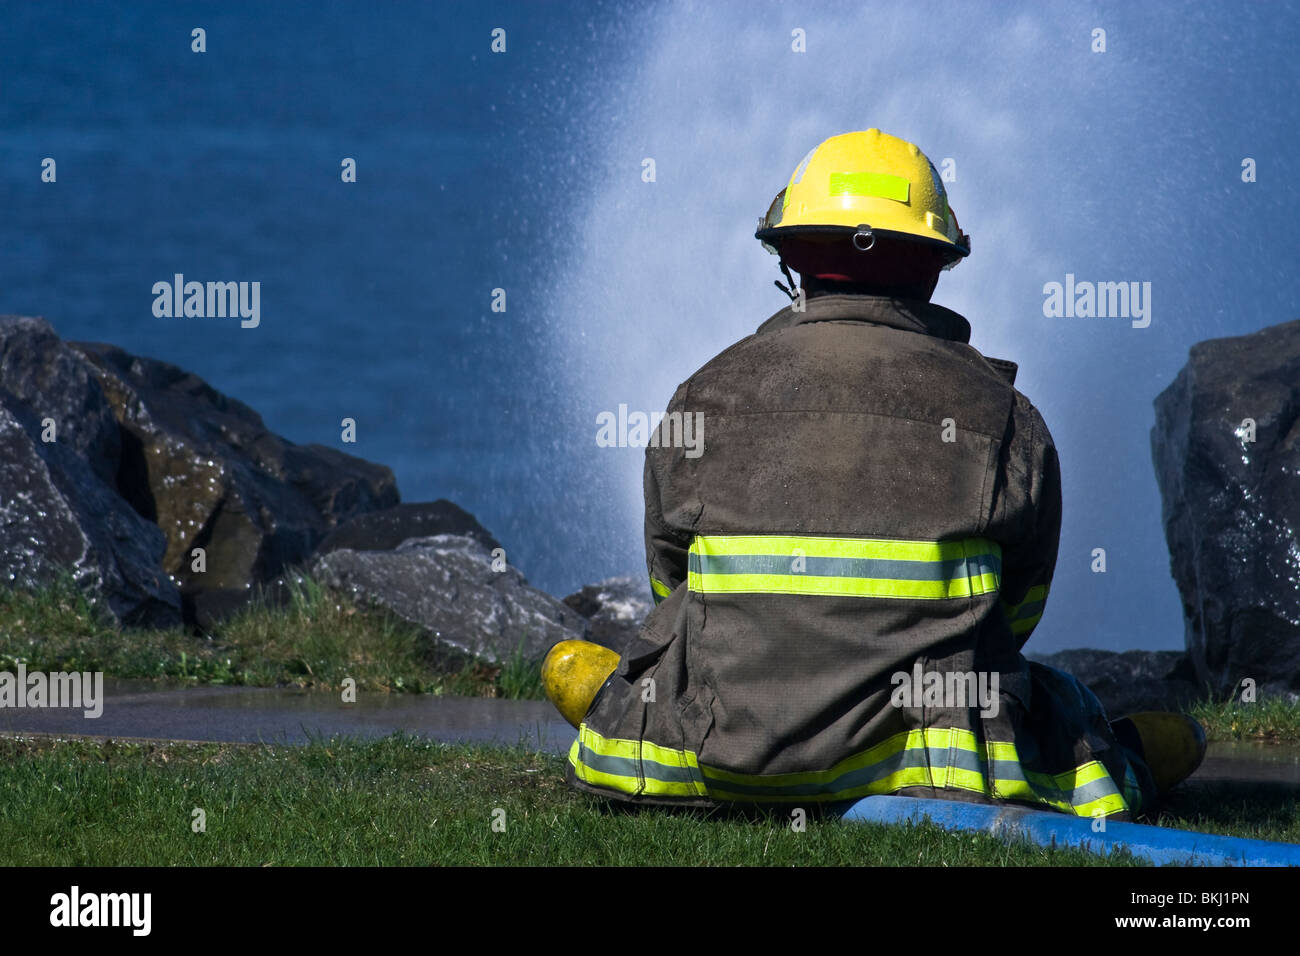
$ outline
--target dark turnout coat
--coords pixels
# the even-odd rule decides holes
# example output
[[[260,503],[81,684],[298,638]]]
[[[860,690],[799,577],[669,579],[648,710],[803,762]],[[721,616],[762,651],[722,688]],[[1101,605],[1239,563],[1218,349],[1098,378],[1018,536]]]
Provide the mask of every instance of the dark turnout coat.
[[[658,605],[592,703],[570,753],[569,780],[583,789],[634,802],[687,804],[836,802],[882,793],[1024,803],[1081,815],[1125,814],[1155,797],[1148,768],[1117,742],[1095,697],[1070,677],[1026,660],[1020,651],[1042,613],[1055,566],[1061,517],[1060,473],[1052,437],[1035,407],[1013,387],[1015,364],[986,358],[968,344],[971,327],[959,314],[928,302],[833,294],[809,298],[802,313],[788,307],[697,371],[673,396],[656,444],[647,449],[644,481],[647,560]],[[674,435],[674,412],[690,414],[702,429],[702,452]]]

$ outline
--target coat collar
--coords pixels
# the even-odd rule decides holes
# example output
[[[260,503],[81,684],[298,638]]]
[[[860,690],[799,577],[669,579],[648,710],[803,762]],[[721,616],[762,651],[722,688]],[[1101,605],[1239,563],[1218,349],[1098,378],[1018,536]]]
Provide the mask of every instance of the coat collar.
[[[758,334],[814,322],[837,320],[860,321],[920,333],[966,344],[970,341],[970,325],[963,316],[942,306],[920,300],[861,295],[827,294],[807,298],[805,312],[795,312],[788,306],[770,318],[757,330]]]

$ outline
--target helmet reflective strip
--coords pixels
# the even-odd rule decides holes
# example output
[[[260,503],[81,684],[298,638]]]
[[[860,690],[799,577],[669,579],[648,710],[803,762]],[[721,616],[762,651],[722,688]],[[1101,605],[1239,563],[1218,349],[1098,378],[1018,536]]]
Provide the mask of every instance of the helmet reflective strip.
[[[845,196],[845,195],[888,199],[904,203],[909,201],[910,183],[906,178],[886,173],[840,172],[830,174],[829,196]]]
[[[783,192],[783,198],[781,207],[782,213],[789,204],[790,200],[789,187],[800,183],[809,163],[819,147],[814,147],[805,155],[796,168],[787,187]]]
[[[945,202],[945,211],[947,208],[947,197],[946,190],[942,178],[937,169],[932,162],[928,162],[932,178],[933,187],[936,195],[943,197]]]
[[[816,146],[806,154],[798,165],[791,178],[790,184],[793,185],[800,183],[810,161],[817,150]]]

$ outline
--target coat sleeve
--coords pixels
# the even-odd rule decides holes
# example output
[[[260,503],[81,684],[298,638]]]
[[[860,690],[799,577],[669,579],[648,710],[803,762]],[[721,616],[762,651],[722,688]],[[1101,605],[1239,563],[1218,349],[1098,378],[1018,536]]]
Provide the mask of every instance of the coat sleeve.
[[[645,475],[645,537],[650,583],[656,605],[670,595],[687,577],[687,567],[689,542],[663,522],[661,507],[658,498],[658,484],[654,476],[651,462],[647,460]]]
[[[1040,414],[1030,405],[1026,431],[1026,439],[1019,451],[1027,456],[1026,478],[1028,533],[1013,549],[1004,552],[1001,606],[1018,645],[1022,649],[1042,617],[1053,577],[1058,554],[1062,509],[1060,466],[1053,440]]]
[[[689,531],[672,526],[664,516],[672,511],[672,503],[666,501],[656,468],[664,462],[664,457],[681,453],[678,448],[647,446],[643,482],[645,517],[645,542],[651,589],[656,605],[668,597],[688,577],[688,554],[692,536]],[[674,396],[669,405],[669,411],[680,410],[684,385]]]

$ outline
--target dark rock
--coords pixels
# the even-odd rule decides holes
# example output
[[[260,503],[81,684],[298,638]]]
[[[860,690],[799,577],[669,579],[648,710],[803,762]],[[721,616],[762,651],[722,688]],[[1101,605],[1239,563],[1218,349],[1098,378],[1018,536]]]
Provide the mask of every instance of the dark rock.
[[[112,345],[70,342],[70,347],[85,358],[112,407],[123,436],[118,489],[142,516],[158,524],[168,541],[162,564],[189,595],[207,591],[238,592],[275,576],[285,567],[307,561],[318,543],[339,523],[357,514],[397,505],[399,496],[391,470],[321,445],[296,445],[270,432],[255,410],[213,389],[196,376],[168,363],[134,356]],[[197,546],[206,549],[206,571],[191,569],[191,550]]]
[[[1205,697],[1204,689],[1196,682],[1192,668],[1184,653],[1175,651],[1133,651],[1119,652],[1089,649],[1073,649],[1048,655],[1026,654],[1028,658],[1073,675],[1090,688],[1103,704],[1110,719],[1145,710],[1178,710],[1187,704]]]
[[[445,498],[432,502],[407,503],[353,517],[328,534],[317,548],[317,554],[323,554],[343,548],[360,551],[392,550],[408,539],[441,535],[459,535],[474,538],[491,550],[501,547],[500,543],[469,513]]]
[[[64,343],[42,318],[0,316],[0,403],[10,413],[4,424],[7,452],[0,490],[4,503],[0,569],[12,582],[45,580],[51,568],[70,562],[79,580],[100,592],[116,615],[136,623],[171,621],[183,603],[189,621],[222,617],[287,567],[305,563],[322,539],[350,517],[398,505],[399,497],[391,470],[325,446],[293,444],[269,432],[256,412],[173,365],[134,356],[108,344]],[[205,548],[206,569],[193,569],[191,551]],[[41,441],[45,421],[53,423],[56,442]]]
[[[385,551],[340,549],[314,557],[307,570],[323,585],[350,593],[362,602],[370,601],[425,629],[436,647],[498,662],[510,657],[518,647],[529,660],[539,660],[557,641],[586,637],[586,621],[568,606],[529,586],[521,573],[509,566],[494,571],[491,548],[469,536],[442,535],[406,540],[395,549]]]
[[[1300,323],[1299,319],[1245,336],[1198,342],[1173,384],[1156,399],[1156,424],[1151,434],[1154,463],[1163,500],[1162,517],[1171,554],[1171,569],[1182,598],[1188,654],[1199,680],[1210,683],[1217,694],[1231,693],[1245,677],[1265,691],[1300,692],[1300,466]],[[1243,426],[1247,418],[1255,421],[1255,442],[1250,442]]]
[[[0,391],[0,583],[29,589],[47,584],[62,570],[68,570],[89,597],[123,624],[156,627],[176,626],[181,620],[178,590],[158,566],[166,543],[160,531],[141,517],[107,485],[73,443],[41,441],[41,418],[54,417],[48,405],[35,410],[26,407],[11,393]]]
[[[110,488],[116,484],[121,452],[119,430],[111,408],[99,383],[80,355],[63,343],[48,322],[40,318],[17,316],[0,316],[0,386],[30,410],[38,422],[47,418],[54,419],[58,444],[76,452]]]
[[[620,576],[607,579],[596,584],[588,585],[564,598],[564,603],[589,620],[591,631],[589,639],[622,654],[626,646],[637,634],[642,623],[654,606],[652,595],[646,582],[638,577]]]

